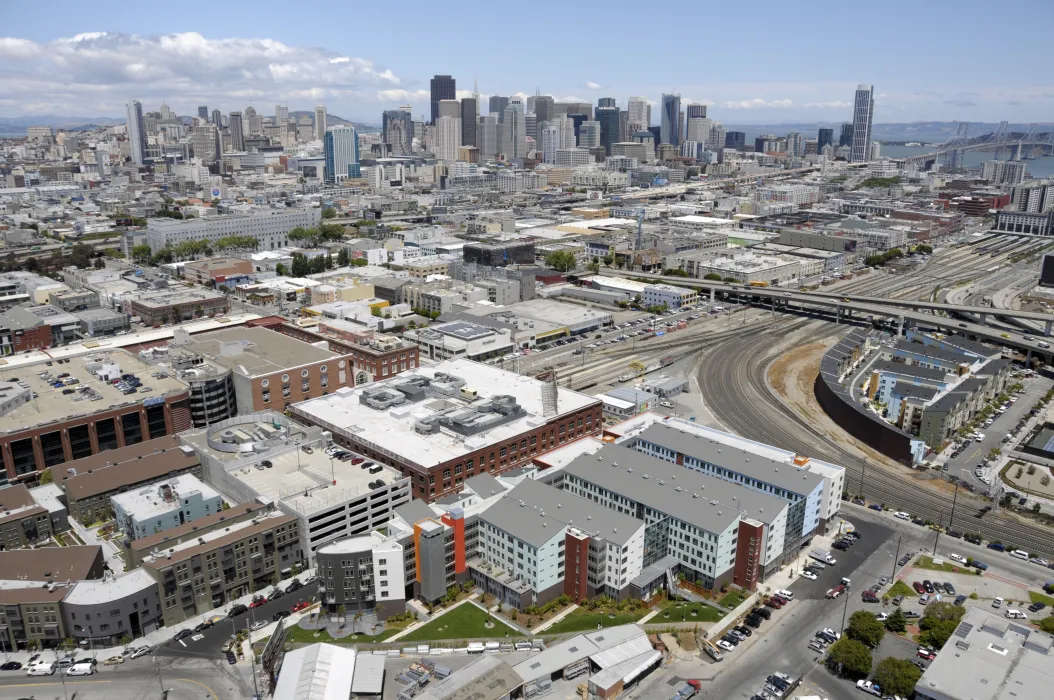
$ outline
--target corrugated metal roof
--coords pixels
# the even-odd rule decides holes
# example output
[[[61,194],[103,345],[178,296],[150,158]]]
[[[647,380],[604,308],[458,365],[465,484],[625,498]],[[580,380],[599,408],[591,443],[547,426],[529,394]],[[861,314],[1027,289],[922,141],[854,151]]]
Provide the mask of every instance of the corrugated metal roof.
[[[273,700],[346,700],[350,696],[356,664],[356,651],[329,644],[320,643],[285,653]]]
[[[352,693],[381,695],[383,688],[383,681],[386,657],[381,655],[359,654],[356,659],[351,691]]]

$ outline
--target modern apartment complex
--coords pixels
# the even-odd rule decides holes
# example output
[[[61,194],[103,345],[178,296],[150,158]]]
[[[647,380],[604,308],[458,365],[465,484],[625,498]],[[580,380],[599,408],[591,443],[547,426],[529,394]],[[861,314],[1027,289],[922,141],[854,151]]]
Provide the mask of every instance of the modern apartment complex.
[[[224,501],[218,492],[192,475],[182,475],[165,479],[160,482],[112,496],[110,500],[114,510],[117,527],[130,539],[137,539],[176,528],[220,512]]]

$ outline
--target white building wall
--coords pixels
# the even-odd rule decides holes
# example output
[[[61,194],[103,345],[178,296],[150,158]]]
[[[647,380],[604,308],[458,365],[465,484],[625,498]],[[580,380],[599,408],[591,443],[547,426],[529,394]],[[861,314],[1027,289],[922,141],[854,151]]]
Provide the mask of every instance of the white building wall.
[[[402,545],[392,541],[385,541],[374,548],[372,552],[374,580],[375,599],[379,601],[386,600],[402,600],[405,596],[405,570]]]

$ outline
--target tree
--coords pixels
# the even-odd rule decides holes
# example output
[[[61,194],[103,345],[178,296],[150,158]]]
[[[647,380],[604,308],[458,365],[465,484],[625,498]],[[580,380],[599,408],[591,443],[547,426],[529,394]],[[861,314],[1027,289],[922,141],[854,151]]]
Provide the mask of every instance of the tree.
[[[577,262],[574,253],[570,251],[557,250],[551,252],[546,255],[545,260],[546,265],[560,272],[566,272],[574,270],[577,266]]]
[[[884,636],[885,630],[883,626],[871,612],[860,610],[850,616],[846,632],[849,637],[863,643],[872,648],[876,648]]]
[[[276,274],[279,276],[287,276],[288,273],[283,263],[277,263],[275,269]]]
[[[364,258],[352,258],[349,264],[353,267],[360,267],[368,265],[368,261]]]
[[[858,676],[865,676],[870,673],[873,661],[871,650],[863,643],[847,637],[842,637],[829,648],[828,664],[846,674]]]
[[[1041,619],[1039,623],[1039,626],[1041,630],[1049,634],[1054,634],[1054,616],[1048,616]]]
[[[948,640],[958,625],[959,620],[965,612],[965,608],[946,602],[934,602],[927,606],[924,617],[920,620],[919,625],[921,632],[918,638],[920,642],[935,649],[941,649]]]
[[[894,633],[903,633],[906,629],[906,619],[903,614],[901,609],[898,607],[889,615],[884,624],[887,630]]]
[[[121,637],[120,643],[123,645],[127,645],[130,644],[133,640],[132,636],[127,634],[126,634]]]
[[[105,257],[113,259],[121,259],[125,258],[124,253],[116,249],[111,248],[107,249],[103,253]]]
[[[337,256],[337,265],[340,267],[344,267],[350,265],[350,255],[347,249],[343,247],[339,249]]]
[[[322,210],[321,214],[321,218],[324,220],[335,218],[338,215],[335,209],[331,207],[327,207]]]
[[[50,467],[43,470],[40,474],[39,481],[40,485],[43,485],[53,483],[53,475],[52,470]]]
[[[132,256],[134,261],[141,264],[148,262],[151,256],[151,249],[149,245],[145,244],[134,245],[132,249]]]
[[[873,680],[883,691],[885,695],[892,695],[909,696],[913,691],[923,671],[907,660],[888,657],[878,663],[873,676]]]
[[[721,275],[715,273],[709,273],[703,276],[703,280],[718,281],[722,280]]]
[[[94,269],[101,269],[105,268],[105,264],[102,258],[100,257],[94,259],[93,264]]]
[[[346,623],[346,606],[342,603],[338,608],[337,612],[338,616],[341,621],[342,628]]]
[[[605,266],[609,267],[613,264],[614,260],[614,255],[608,252],[603,258],[603,262]]]

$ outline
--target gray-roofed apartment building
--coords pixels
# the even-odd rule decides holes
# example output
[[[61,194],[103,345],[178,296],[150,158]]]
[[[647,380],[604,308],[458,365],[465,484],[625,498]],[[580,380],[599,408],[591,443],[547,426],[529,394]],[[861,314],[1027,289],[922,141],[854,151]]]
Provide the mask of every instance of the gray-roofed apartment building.
[[[564,468],[564,490],[647,522],[643,564],[647,568],[660,561],[673,573],[681,573],[705,588],[717,588],[726,583],[735,583],[751,590],[755,586],[762,569],[777,567],[784,549],[789,503],[783,499],[619,445],[606,445],[595,454],[579,456]],[[661,583],[664,572],[658,572],[656,581],[637,582],[648,589],[638,592],[642,595]]]

